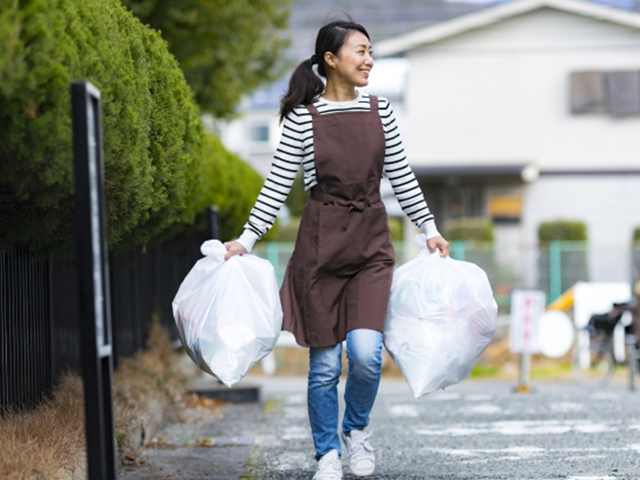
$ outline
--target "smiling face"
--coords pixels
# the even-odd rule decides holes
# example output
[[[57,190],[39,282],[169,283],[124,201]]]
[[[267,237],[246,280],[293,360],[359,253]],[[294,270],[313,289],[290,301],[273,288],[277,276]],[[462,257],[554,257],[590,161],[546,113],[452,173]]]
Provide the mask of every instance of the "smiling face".
[[[337,56],[328,51],[325,55],[325,61],[328,67],[329,80],[333,79],[353,85],[355,87],[363,87],[369,84],[369,75],[374,63],[372,56],[372,49],[368,38],[362,33],[358,31],[352,31],[345,41]]]

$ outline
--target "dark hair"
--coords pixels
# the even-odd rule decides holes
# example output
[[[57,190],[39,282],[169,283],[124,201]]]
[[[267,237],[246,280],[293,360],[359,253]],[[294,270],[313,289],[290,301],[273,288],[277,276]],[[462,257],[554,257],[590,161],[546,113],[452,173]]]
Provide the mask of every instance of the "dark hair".
[[[280,113],[280,121],[282,122],[287,114],[299,105],[305,105],[313,102],[315,98],[324,92],[324,83],[314,72],[312,68],[314,63],[317,63],[317,73],[326,78],[327,76],[324,54],[330,52],[337,55],[349,35],[355,31],[361,32],[369,39],[369,34],[363,26],[351,21],[338,20],[327,24],[320,29],[317,36],[314,55],[300,63],[293,72],[289,82],[289,88],[281,100]]]

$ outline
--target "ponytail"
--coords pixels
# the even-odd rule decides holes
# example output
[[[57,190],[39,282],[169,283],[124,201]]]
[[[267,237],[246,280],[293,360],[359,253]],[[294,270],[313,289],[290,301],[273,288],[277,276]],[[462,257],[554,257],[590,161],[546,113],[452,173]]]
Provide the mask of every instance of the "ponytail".
[[[324,53],[330,52],[337,56],[348,36],[355,31],[359,31],[369,38],[369,34],[362,25],[349,21],[333,21],[322,27],[319,31],[316,39],[315,54],[309,59],[302,61],[295,69],[290,79],[288,90],[282,98],[280,109],[280,122],[297,106],[311,104],[316,97],[320,96],[324,91],[325,87],[324,83],[318,75],[327,78],[326,65],[324,61]],[[317,76],[312,67],[317,63]]]
[[[290,79],[287,93],[281,98],[280,117],[281,123],[286,116],[298,105],[306,105],[312,103],[314,99],[324,92],[324,83],[314,72],[312,66],[313,66],[311,58],[301,62],[294,71]]]

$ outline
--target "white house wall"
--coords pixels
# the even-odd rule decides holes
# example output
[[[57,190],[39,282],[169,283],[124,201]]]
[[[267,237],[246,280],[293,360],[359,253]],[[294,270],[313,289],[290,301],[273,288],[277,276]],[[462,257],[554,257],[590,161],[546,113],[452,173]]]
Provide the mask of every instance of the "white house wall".
[[[587,224],[589,243],[592,247],[589,262],[590,276],[593,281],[610,281],[630,278],[628,252],[634,227],[640,226],[640,175],[593,175],[571,176],[544,176],[524,189],[524,203],[523,226],[529,237],[527,243],[535,243],[538,225],[542,222],[561,218],[581,221]]]
[[[544,169],[637,168],[640,118],[615,119],[603,114],[571,115],[569,108],[569,73],[574,70],[640,69],[640,31],[550,9],[542,9],[409,52],[410,69],[406,99],[412,140],[408,151],[412,164],[494,164],[534,162]]]

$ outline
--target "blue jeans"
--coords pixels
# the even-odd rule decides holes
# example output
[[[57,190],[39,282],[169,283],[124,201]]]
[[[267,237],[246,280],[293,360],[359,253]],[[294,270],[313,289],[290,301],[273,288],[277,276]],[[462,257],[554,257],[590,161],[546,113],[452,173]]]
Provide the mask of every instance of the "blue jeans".
[[[379,387],[382,359],[382,347],[383,333],[368,329],[356,329],[347,333],[347,345],[348,373],[344,396],[346,407],[342,425],[343,432],[347,434],[352,430],[362,430],[368,426],[370,413]],[[342,371],[342,343],[329,347],[310,348],[310,366],[308,378],[308,409],[317,460],[334,448],[341,454],[341,445],[338,433],[338,419],[339,413],[337,384]]]

